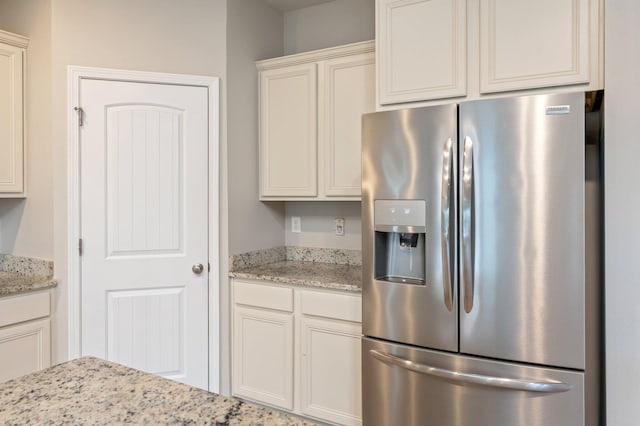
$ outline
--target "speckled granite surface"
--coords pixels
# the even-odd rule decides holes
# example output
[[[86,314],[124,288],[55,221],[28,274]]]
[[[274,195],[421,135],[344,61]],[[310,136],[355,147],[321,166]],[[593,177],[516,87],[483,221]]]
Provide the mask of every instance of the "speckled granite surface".
[[[14,295],[27,292],[52,288],[57,285],[57,281],[53,279],[53,262],[48,260],[27,257],[23,257],[4,254],[0,254],[0,297]]]
[[[253,251],[230,256],[229,261],[229,270],[232,271],[260,265],[270,263],[278,262],[286,260],[286,248],[282,246],[280,247],[275,247],[267,249]]]
[[[296,261],[282,261],[247,268],[230,272],[232,278],[254,279],[310,287],[316,287],[356,292],[361,292],[362,280],[362,267],[358,265],[351,265]]]
[[[361,251],[359,250],[336,249],[324,248],[313,248],[290,246],[286,246],[286,260],[313,262],[352,265],[362,265]]]
[[[105,425],[117,424],[174,425],[312,425],[315,424],[280,412],[201,390],[166,379],[94,358],[85,357],[10,381],[0,385],[0,424],[15,425],[35,424]]]
[[[42,259],[29,257],[17,256],[6,254],[0,254],[0,271],[16,273],[25,275],[46,277],[49,278],[53,276],[53,261]]]

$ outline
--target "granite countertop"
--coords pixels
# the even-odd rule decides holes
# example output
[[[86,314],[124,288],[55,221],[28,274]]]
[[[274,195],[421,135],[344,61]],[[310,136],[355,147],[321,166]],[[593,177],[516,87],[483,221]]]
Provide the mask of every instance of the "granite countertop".
[[[20,425],[27,424],[87,424],[96,425],[119,424],[181,425],[185,424],[204,425],[313,425],[314,423],[276,411],[212,393],[153,375],[92,357],[86,357],[52,367],[48,369],[0,384],[0,424]]]
[[[14,295],[22,293],[52,288],[57,286],[57,281],[51,278],[39,276],[34,276],[17,273],[0,271],[0,297]]]
[[[335,264],[290,260],[277,262],[248,267],[230,272],[230,277],[235,278],[254,279],[310,287],[315,287],[355,292],[361,292],[362,282],[362,265]]]
[[[28,292],[48,289],[57,286],[57,282],[53,277],[53,262],[49,260],[11,255],[7,254],[0,254],[0,297],[15,295]]]

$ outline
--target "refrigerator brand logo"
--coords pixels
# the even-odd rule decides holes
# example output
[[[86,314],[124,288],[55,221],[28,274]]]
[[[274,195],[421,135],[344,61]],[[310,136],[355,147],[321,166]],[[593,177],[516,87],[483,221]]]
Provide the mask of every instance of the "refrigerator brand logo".
[[[556,106],[547,106],[546,109],[546,115],[552,115],[569,114],[570,112],[570,105],[560,105]]]

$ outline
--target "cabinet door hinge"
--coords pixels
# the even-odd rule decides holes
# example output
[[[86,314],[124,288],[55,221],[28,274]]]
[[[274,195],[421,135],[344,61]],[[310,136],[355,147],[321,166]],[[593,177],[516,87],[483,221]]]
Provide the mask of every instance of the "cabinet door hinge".
[[[209,262],[208,265],[208,272],[211,272],[211,266]]]
[[[80,238],[78,242],[78,248],[79,256],[82,256],[83,254],[83,240]]]
[[[77,112],[78,116],[78,123],[79,127],[82,127],[83,125],[83,109],[80,107],[74,107],[74,110]]]

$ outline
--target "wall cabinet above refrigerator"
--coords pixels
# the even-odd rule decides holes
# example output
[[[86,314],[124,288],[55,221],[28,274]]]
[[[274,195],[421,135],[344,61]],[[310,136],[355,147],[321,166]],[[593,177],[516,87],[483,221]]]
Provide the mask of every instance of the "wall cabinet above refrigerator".
[[[282,57],[258,62],[260,89],[260,200],[359,200],[361,192],[360,185],[360,164],[361,114],[375,111],[375,65],[374,42],[362,42],[344,46]]]
[[[24,73],[25,55],[28,39],[18,35],[6,32],[0,30],[0,198],[20,198],[25,196],[25,174],[24,111]]]
[[[534,2],[506,0],[376,0],[377,75],[378,105],[382,110],[387,105],[452,98],[474,99],[511,91],[530,93],[538,89],[556,88],[567,91],[565,86],[572,86],[572,90],[597,90],[603,87],[602,14],[602,0],[547,0]]]

